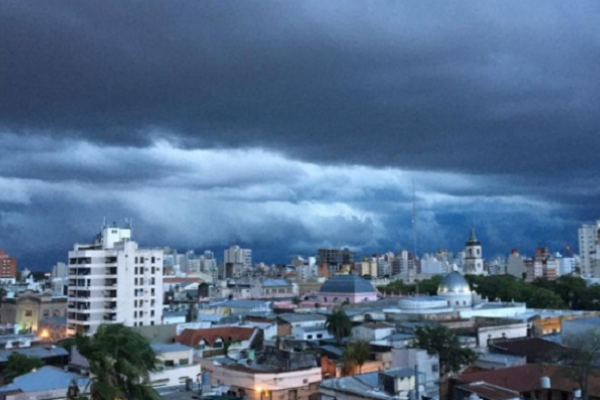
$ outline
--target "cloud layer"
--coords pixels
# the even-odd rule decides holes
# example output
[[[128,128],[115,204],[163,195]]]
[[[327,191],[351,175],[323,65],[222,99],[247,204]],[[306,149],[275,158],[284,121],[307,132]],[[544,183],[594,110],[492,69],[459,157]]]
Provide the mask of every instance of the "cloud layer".
[[[100,2],[59,1],[43,4],[34,1],[8,0],[0,3],[0,245],[31,261],[90,236],[90,221],[128,216],[136,221],[136,231],[147,243],[189,247],[224,246],[234,237],[260,250],[271,260],[326,245],[351,245],[369,252],[409,243],[411,181],[416,180],[419,208],[420,247],[459,247],[471,222],[477,225],[497,252],[516,246],[574,244],[576,225],[600,215],[597,160],[600,149],[599,126],[600,5],[593,1],[561,3],[507,1],[492,4],[475,1],[371,2],[311,1],[295,2],[165,1],[126,2],[111,0]]]

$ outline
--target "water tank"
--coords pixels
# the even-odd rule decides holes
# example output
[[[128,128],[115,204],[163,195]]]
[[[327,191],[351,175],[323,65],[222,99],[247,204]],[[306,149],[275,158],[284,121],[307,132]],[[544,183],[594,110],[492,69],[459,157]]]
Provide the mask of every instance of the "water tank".
[[[540,379],[540,388],[543,389],[550,389],[551,387],[551,381],[549,377],[547,376],[542,376]]]
[[[581,398],[582,397],[582,393],[581,389],[579,389],[575,388],[574,390],[573,388],[573,397],[577,399],[577,398]]]
[[[193,379],[189,378],[187,378],[185,382],[185,390],[188,391],[192,391],[193,389]]]

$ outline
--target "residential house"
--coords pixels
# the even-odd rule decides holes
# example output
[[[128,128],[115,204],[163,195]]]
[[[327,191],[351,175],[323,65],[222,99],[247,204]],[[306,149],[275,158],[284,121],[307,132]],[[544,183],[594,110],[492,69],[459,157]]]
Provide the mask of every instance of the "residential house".
[[[470,400],[474,399],[483,400],[520,400],[521,396],[518,392],[499,386],[490,384],[486,382],[473,382],[464,385],[456,386],[454,390],[453,400]]]
[[[439,392],[439,374],[440,370],[438,354],[429,354],[425,349],[407,348],[402,349],[392,349],[392,368],[411,369],[415,370],[418,374],[418,380],[422,387],[420,390],[429,397],[436,397]]]
[[[284,313],[277,316],[278,332],[278,336],[282,337],[289,336],[296,336],[294,333],[294,329],[320,327],[324,327],[327,319],[324,315],[316,314]]]
[[[288,352],[268,347],[268,354],[261,354],[238,361],[232,360],[226,357],[211,359],[201,359],[202,371],[210,373],[212,385],[227,385],[236,396],[250,400],[306,400],[317,393],[318,384],[321,380],[321,368],[316,365],[316,359],[312,355],[300,353]]]
[[[286,279],[261,278],[253,282],[251,287],[250,294],[252,298],[279,298],[283,297],[288,298],[298,296],[299,293],[297,284],[291,282]]]
[[[335,378],[324,380],[319,385],[320,400],[408,400],[411,393],[415,387],[415,375],[413,369],[395,369],[382,372],[374,372],[339,378]]]
[[[521,366],[485,371],[475,372],[464,374],[456,380],[455,387],[476,382],[483,382],[519,393],[520,398],[535,399],[562,399],[571,400],[575,398],[573,392],[578,385],[570,376],[568,368],[554,365],[534,364],[529,364]],[[591,374],[588,380],[589,389],[587,395],[590,400],[600,400],[600,374]]]
[[[226,355],[229,353],[239,352],[250,348],[259,331],[258,329],[254,328],[235,326],[228,326],[226,327],[219,327],[204,329],[184,329],[179,335],[174,338],[176,342],[193,348],[195,357],[207,358],[219,355]]]
[[[0,387],[0,399],[5,400],[48,400],[65,399],[69,387],[75,382],[81,395],[89,395],[89,379],[70,372],[66,372],[62,369],[50,366],[45,366],[37,370],[15,378],[13,382],[7,385]]]
[[[369,342],[382,340],[396,332],[396,326],[383,322],[367,322],[363,324],[352,328],[352,338],[359,339],[369,341]]]
[[[151,345],[156,353],[159,360],[159,365],[156,371],[152,372],[150,376],[151,385],[156,388],[174,386],[185,385],[187,380],[198,381],[201,374],[200,364],[194,361],[193,348],[177,343],[163,344],[165,343],[152,343]]]

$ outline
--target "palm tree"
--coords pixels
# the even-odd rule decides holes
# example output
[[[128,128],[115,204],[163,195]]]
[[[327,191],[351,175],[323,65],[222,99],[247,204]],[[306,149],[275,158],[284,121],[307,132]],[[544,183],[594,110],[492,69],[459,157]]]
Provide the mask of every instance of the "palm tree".
[[[333,335],[339,346],[342,341],[342,339],[349,336],[351,332],[352,328],[352,322],[343,309],[337,309],[332,312],[327,318],[325,326],[329,333]]]
[[[371,357],[371,351],[370,344],[366,341],[361,339],[350,342],[344,350],[342,357],[342,370],[345,375],[350,375],[352,370],[353,370],[354,366],[358,366],[359,373],[362,373],[362,367]]]
[[[78,334],[75,339],[75,344],[79,353],[86,358],[89,364],[91,380],[91,400],[113,400],[117,398],[131,400],[156,400],[160,399],[157,393],[148,385],[150,374],[157,366],[157,359],[156,354],[146,339],[139,334],[121,324],[100,325],[94,336],[90,337]]]
[[[371,350],[370,345],[367,341],[363,340],[357,340],[350,343],[349,347],[353,347],[351,352],[353,356],[354,360],[356,364],[359,368],[359,373],[362,373],[362,367],[365,363],[367,361],[371,358]]]

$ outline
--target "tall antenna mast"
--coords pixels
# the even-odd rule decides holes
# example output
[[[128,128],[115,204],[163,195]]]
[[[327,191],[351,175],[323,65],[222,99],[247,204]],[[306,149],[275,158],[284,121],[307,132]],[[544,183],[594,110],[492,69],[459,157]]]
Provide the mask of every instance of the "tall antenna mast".
[[[416,264],[417,250],[417,225],[416,204],[415,187],[414,178],[412,181],[412,194],[413,202],[412,215],[413,237],[413,251],[414,261]]]

